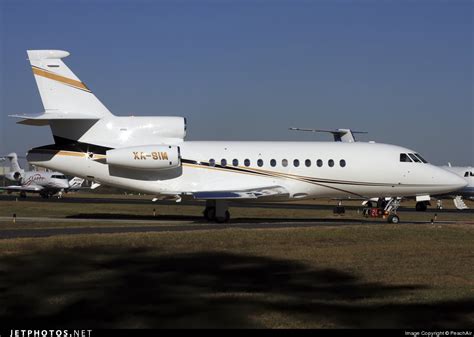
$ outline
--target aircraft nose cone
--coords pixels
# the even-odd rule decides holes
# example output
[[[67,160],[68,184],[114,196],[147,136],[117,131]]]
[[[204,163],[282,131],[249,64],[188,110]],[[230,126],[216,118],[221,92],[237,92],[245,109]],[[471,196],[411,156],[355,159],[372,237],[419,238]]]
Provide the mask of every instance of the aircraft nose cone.
[[[467,186],[468,182],[463,178],[451,172],[445,171],[445,173],[443,179],[446,183],[447,187],[450,188],[450,191],[455,191]]]

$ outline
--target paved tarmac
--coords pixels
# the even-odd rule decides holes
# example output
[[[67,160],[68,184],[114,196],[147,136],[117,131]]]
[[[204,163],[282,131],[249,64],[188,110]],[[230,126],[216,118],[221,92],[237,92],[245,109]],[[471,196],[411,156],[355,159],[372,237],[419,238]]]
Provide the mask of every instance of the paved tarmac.
[[[219,230],[231,228],[252,229],[302,228],[327,226],[360,225],[380,226],[386,224],[384,220],[376,221],[371,221],[351,219],[303,219],[296,221],[268,221],[260,219],[256,219],[251,221],[238,221],[222,224],[203,222],[202,220],[188,221],[150,220],[108,219],[86,219],[64,218],[21,217],[16,220],[16,227],[22,223],[43,222],[50,222],[71,223],[70,227],[50,228],[30,228],[0,229],[0,239],[23,238],[33,238],[63,235],[100,234],[125,233],[164,232],[177,232],[207,230]],[[0,225],[5,227],[12,222],[12,217],[0,217]],[[431,222],[421,221],[410,221],[399,225],[413,225],[428,224]],[[437,225],[459,223],[467,223],[464,221],[445,221],[441,222],[436,222]],[[105,225],[111,222],[118,225]],[[467,224],[474,225],[474,221]],[[81,227],[74,226],[74,224],[80,225]],[[90,224],[90,226],[84,226],[84,224]]]
[[[0,196],[0,201],[12,201],[18,198],[19,201],[24,202],[66,203],[85,203],[108,204],[138,204],[177,205],[176,201],[161,200],[154,203],[151,199],[137,198],[115,198],[99,197],[95,198],[83,197],[79,195],[67,196],[63,198],[59,198],[55,197],[47,199],[43,199],[38,197],[29,197],[22,199],[14,194],[4,194]],[[230,207],[261,208],[297,209],[328,210],[333,210],[338,201],[334,200],[325,204],[311,204],[289,203],[277,203],[255,202],[250,201],[232,202],[229,203]],[[204,202],[195,200],[184,200],[178,205],[187,205],[204,206]],[[363,208],[360,200],[360,205],[343,205],[348,210],[355,210]],[[406,212],[415,212],[414,207],[407,207],[402,205],[398,210]],[[460,212],[455,208],[445,208],[441,211],[445,213]],[[465,213],[474,213],[474,208],[461,211]],[[436,211],[435,207],[430,207],[427,211]],[[451,202],[447,200],[444,202]]]

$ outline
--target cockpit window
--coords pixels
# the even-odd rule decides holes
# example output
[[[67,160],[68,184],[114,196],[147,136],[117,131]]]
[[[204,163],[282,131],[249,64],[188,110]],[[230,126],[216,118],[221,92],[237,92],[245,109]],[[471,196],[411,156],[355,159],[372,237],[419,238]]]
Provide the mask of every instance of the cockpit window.
[[[464,177],[469,177],[469,173],[471,172],[467,171],[466,171],[464,175]]]
[[[408,154],[413,161],[416,162],[420,163],[421,161],[418,157],[411,153]]]
[[[66,176],[62,175],[52,175],[51,178],[62,179],[67,179]]]
[[[416,153],[414,154],[424,163],[428,163],[420,154]]]
[[[406,153],[401,153],[400,156],[400,162],[412,162],[412,161],[408,156]]]
[[[474,173],[472,172],[470,172],[470,176],[473,177],[474,177]]]

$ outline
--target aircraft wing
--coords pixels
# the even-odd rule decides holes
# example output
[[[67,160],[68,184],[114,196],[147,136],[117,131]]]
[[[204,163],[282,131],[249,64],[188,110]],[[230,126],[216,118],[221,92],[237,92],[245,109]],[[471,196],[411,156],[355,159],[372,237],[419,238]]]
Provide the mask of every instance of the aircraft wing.
[[[21,192],[39,192],[44,189],[43,188],[43,187],[36,185],[23,186],[11,185],[13,186],[8,186],[1,188],[4,190],[14,192],[16,191]]]
[[[207,199],[211,199],[215,200],[220,199],[230,199],[228,200],[237,199],[256,199],[266,197],[279,197],[288,196],[289,192],[285,188],[281,186],[269,186],[269,187],[241,190],[233,190],[211,191],[192,192],[194,199],[199,199],[203,200]]]

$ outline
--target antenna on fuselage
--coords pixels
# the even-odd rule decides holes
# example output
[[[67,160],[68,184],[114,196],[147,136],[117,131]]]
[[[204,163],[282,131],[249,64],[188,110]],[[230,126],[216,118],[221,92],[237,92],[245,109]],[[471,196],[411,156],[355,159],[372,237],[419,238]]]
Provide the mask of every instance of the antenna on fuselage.
[[[369,132],[361,131],[354,131],[350,129],[342,129],[328,130],[316,129],[300,128],[296,128],[292,127],[288,130],[295,131],[303,131],[316,133],[317,132],[331,133],[333,135],[335,143],[336,142],[345,142],[349,143],[356,142],[356,138],[355,140],[354,134],[366,134]]]

